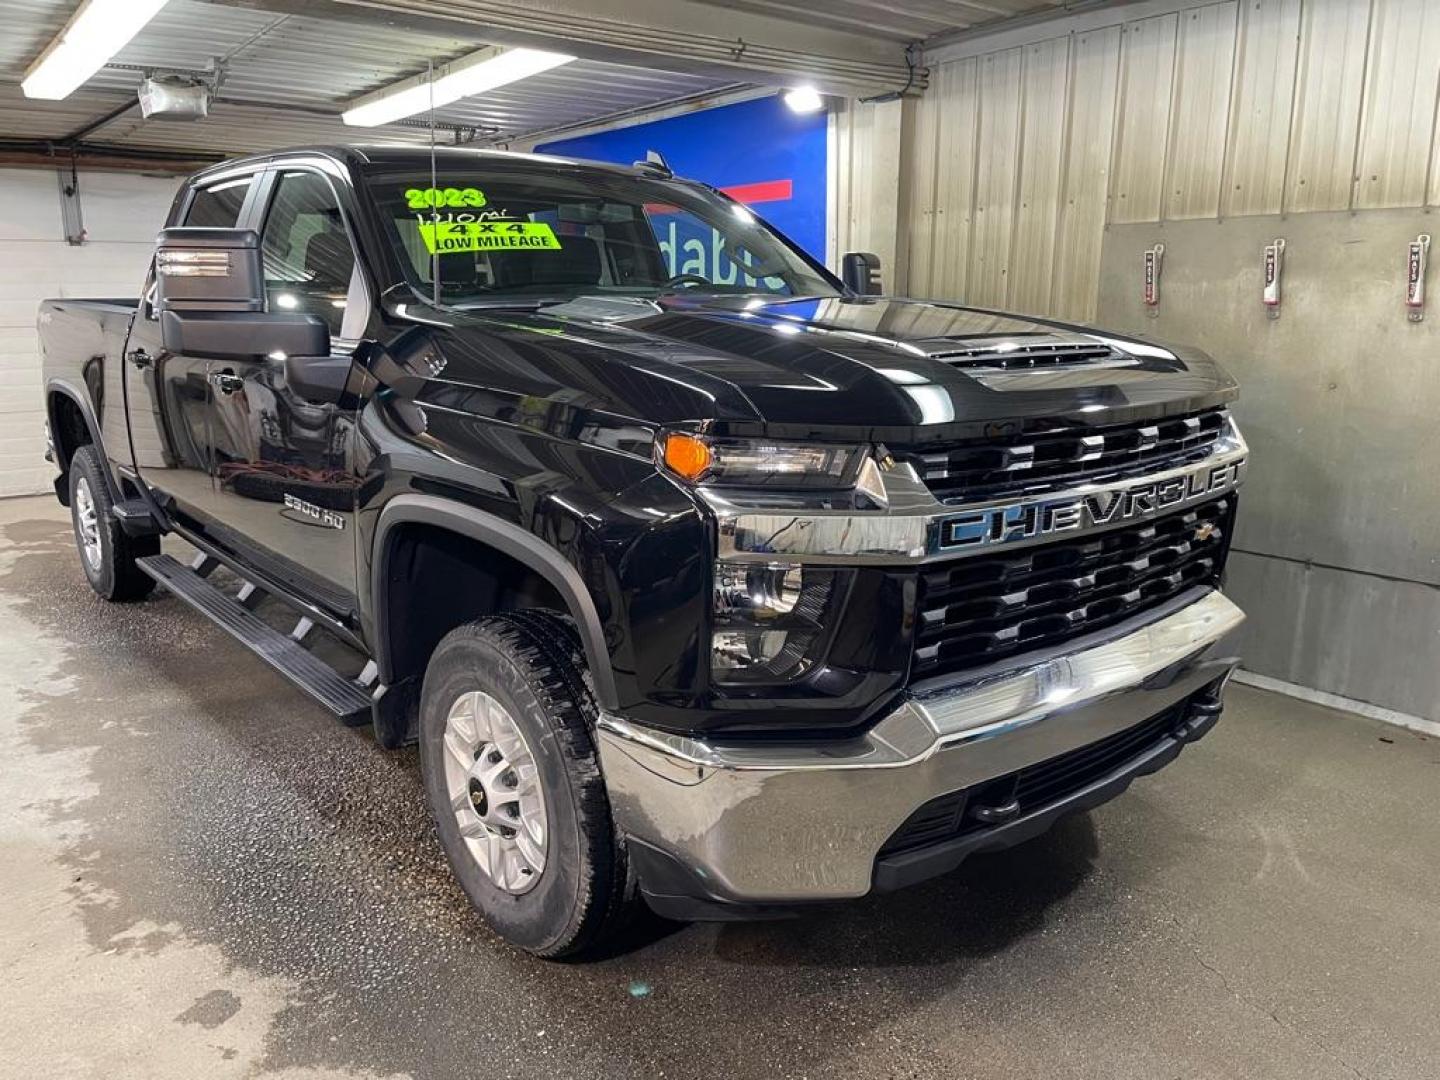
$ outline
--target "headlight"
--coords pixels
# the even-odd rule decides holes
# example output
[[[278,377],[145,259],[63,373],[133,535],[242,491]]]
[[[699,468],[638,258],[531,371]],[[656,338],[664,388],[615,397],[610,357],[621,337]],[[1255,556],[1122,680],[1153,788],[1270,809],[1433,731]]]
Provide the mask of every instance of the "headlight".
[[[813,666],[824,623],[824,614],[834,589],[838,570],[793,565],[719,562],[715,564],[713,582],[713,630],[711,665],[715,678],[722,683],[782,683],[803,676]]]
[[[853,487],[865,454],[864,448],[852,445],[795,444],[762,440],[723,439],[672,432],[662,435],[657,441],[657,459],[668,470],[692,483],[714,486],[770,487],[786,489],[805,488],[840,490]]]

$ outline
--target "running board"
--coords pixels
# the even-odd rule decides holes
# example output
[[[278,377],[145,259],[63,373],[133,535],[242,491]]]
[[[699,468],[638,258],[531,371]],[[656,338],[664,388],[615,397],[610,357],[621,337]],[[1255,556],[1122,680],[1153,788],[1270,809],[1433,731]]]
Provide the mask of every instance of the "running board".
[[[116,501],[112,506],[112,514],[127,536],[137,537],[157,535],[159,531],[148,504],[141,498]]]
[[[136,559],[137,565],[156,582],[225,630],[348,725],[355,726],[369,721],[371,713],[371,694],[365,686],[344,676],[307,650],[302,641],[309,629],[303,618],[295,634],[288,635],[270,626],[249,608],[247,595],[235,600],[204,579],[214,563],[197,563],[197,569],[188,568],[169,555],[158,555]]]

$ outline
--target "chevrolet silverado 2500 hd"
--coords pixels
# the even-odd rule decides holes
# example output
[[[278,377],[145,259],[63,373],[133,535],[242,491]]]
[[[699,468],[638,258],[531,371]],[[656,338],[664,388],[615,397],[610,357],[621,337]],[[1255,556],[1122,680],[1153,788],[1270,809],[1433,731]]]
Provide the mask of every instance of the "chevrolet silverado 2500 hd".
[[[418,740],[424,786],[444,850],[469,899],[508,940],[543,956],[571,954],[603,940],[639,900],[679,918],[756,918],[905,885],[1042,832],[1060,815],[1104,802],[1212,727],[1233,665],[1223,640],[1243,617],[1220,589],[1247,449],[1227,409],[1237,387],[1206,355],[1033,317],[871,295],[865,258],[849,260],[843,283],[733,200],[649,162],[631,168],[498,152],[314,147],[226,163],[196,174],[178,195],[138,300],[47,300],[40,311],[51,454],[89,584],[110,601],[142,599],[157,582],[230,633],[346,722],[370,724],[385,747]],[[200,552],[188,565],[159,550],[171,532]]]

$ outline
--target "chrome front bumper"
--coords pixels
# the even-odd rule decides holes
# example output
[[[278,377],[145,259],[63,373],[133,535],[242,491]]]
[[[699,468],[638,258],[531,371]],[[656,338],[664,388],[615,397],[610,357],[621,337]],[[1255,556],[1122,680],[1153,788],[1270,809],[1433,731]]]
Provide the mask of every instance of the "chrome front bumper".
[[[912,694],[862,736],[818,744],[716,744],[642,727],[605,715],[598,726],[602,767],[618,826],[639,847],[659,854],[702,895],[730,905],[763,905],[860,896],[870,891],[879,850],[911,813],[927,801],[1087,746],[1157,715],[1228,675],[1238,661],[1224,655],[1223,639],[1243,621],[1243,612],[1218,591],[1209,591],[1157,618],[1154,612],[1075,644],[1059,655],[1022,658],[1018,665]]]

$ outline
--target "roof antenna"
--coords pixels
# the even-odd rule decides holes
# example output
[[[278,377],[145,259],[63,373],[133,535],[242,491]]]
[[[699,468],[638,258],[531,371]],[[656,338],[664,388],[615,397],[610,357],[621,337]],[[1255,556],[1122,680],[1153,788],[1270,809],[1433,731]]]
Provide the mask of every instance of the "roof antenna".
[[[429,147],[431,182],[431,199],[433,200],[437,185],[436,147],[434,94],[433,58],[427,58],[427,81],[429,101],[428,117],[429,125]],[[441,302],[440,264],[438,244],[432,243],[431,260],[432,286],[432,304],[438,308]],[[439,208],[432,203],[430,212],[432,237],[438,237],[439,227]]]
[[[634,162],[633,166],[638,169],[646,170],[666,179],[673,178],[674,174],[664,156],[658,149],[648,149],[644,160]]]

